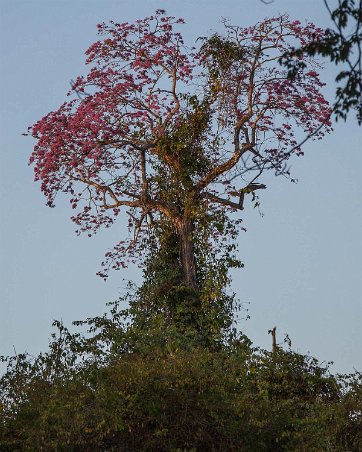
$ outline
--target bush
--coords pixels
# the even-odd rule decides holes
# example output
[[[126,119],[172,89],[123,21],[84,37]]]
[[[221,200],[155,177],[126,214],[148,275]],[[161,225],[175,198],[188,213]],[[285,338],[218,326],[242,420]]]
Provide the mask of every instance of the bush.
[[[152,351],[129,340],[129,328],[116,326],[114,314],[112,319],[98,318],[93,320],[93,335],[72,334],[59,323],[59,335],[53,335],[49,352],[32,360],[25,355],[7,358],[8,368],[0,383],[2,416],[0,439],[0,450],[68,450],[141,451],[319,451],[357,451],[362,449],[362,379],[359,373],[348,376],[333,376],[313,358],[277,348],[275,354],[254,348],[246,337],[235,338],[216,349],[208,349],[169,338],[166,344],[153,347]],[[111,330],[118,333],[113,343],[110,334]],[[148,330],[151,343],[157,343]]]

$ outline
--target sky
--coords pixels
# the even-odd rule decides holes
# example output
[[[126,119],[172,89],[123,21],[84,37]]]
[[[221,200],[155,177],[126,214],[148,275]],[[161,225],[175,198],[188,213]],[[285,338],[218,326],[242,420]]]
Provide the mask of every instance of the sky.
[[[27,351],[33,355],[46,350],[54,319],[62,320],[68,326],[72,321],[98,315],[105,311],[107,302],[116,300],[123,291],[127,280],[141,282],[140,269],[133,267],[112,273],[106,283],[96,275],[105,252],[121,239],[125,232],[121,222],[91,238],[76,236],[68,200],[60,195],[53,210],[48,208],[28,162],[34,141],[21,135],[32,124],[65,101],[70,81],[85,72],[84,51],[97,39],[96,24],[103,21],[132,21],[150,15],[158,8],[166,9],[168,14],[185,18],[187,24],[182,29],[186,42],[193,45],[196,38],[221,29],[220,20],[224,17],[241,26],[249,26],[267,17],[286,12],[294,19],[312,21],[323,28],[330,24],[322,0],[276,0],[268,6],[258,0],[146,0],[0,0],[0,179],[0,354],[5,355]],[[277,342],[282,343],[286,333],[291,338],[293,348],[300,353],[309,353],[324,363],[333,361],[332,372],[362,371],[362,176],[361,130],[352,116],[348,121],[334,124],[334,132],[321,141],[308,141],[304,148],[305,156],[292,160],[292,175],[299,183],[293,184],[283,178],[269,177],[266,182],[269,188],[261,194],[261,213],[250,205],[241,213],[246,231],[238,239],[240,257],[246,267],[233,272],[233,289],[245,310],[240,313],[238,328],[251,338],[255,345],[271,349],[271,339],[267,330],[277,326]],[[321,75],[327,84],[324,94],[333,101],[335,68],[327,64]]]

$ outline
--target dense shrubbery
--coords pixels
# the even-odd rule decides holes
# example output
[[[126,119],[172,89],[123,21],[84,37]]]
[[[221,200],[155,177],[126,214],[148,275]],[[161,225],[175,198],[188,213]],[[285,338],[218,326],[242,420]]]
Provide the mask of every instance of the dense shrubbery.
[[[155,328],[136,332],[133,324],[127,327],[126,313],[119,311],[115,304],[111,317],[104,316],[88,320],[88,335],[72,334],[61,324],[57,324],[59,333],[53,336],[49,352],[32,360],[23,355],[8,359],[8,371],[1,379],[1,421],[0,450],[40,450],[191,451],[268,451],[280,450],[307,451],[357,451],[362,449],[362,386],[361,375],[334,377],[313,358],[278,348],[274,354],[254,348],[246,337],[232,337],[226,342],[210,348],[197,346],[192,340],[181,340],[177,333],[170,332],[167,338]]]

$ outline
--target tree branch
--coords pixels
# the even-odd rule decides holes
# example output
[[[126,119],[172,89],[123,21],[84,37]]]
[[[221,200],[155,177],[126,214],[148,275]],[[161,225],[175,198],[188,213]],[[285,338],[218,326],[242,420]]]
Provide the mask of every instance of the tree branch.
[[[200,181],[195,185],[194,191],[198,193],[217,178],[217,177],[233,168],[239,161],[242,155],[249,150],[252,149],[252,145],[247,143],[242,145],[241,149],[236,149],[230,159],[222,164],[216,167],[212,170]]]
[[[220,204],[225,205],[232,208],[236,210],[243,210],[243,206],[241,202],[237,203],[227,199],[222,198],[209,192],[204,192],[202,196],[214,202],[216,202]]]

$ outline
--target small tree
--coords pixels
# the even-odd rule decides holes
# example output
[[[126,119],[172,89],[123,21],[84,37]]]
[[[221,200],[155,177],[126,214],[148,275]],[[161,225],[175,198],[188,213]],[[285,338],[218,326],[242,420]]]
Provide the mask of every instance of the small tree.
[[[129,239],[120,241],[107,255],[100,276],[107,277],[109,268],[119,269],[149,248],[152,238],[157,248],[166,230],[173,243],[176,281],[185,290],[178,300],[181,305],[189,294],[196,310],[219,301],[221,291],[228,281],[227,269],[239,264],[233,255],[235,247],[227,238],[235,238],[240,220],[231,213],[244,209],[244,195],[266,187],[260,180],[264,173],[270,170],[287,175],[286,161],[294,154],[304,154],[297,144],[296,128],[308,133],[323,125],[316,138],[321,138],[324,132],[330,130],[330,109],[320,90],[322,85],[317,72],[318,65],[313,59],[300,55],[305,64],[292,81],[278,63],[279,58],[295,46],[304,46],[324,33],[309,22],[303,27],[299,21],[292,21],[285,15],[265,20],[251,27],[241,28],[225,22],[225,35],[215,34],[199,41],[199,49],[187,48],[180,33],[173,28],[184,23],[158,10],[155,15],[131,24],[110,22],[97,25],[102,38],[88,49],[86,63],[92,67],[88,74],[77,78],[69,94],[77,94],[78,98],[66,102],[57,110],[48,114],[31,128],[31,134],[37,141],[30,160],[34,165],[36,180],[40,180],[49,206],[53,206],[57,192],[69,193],[72,209],[80,209],[72,218],[82,232],[92,235],[101,227],[110,227],[122,210],[126,209],[129,216]]]

